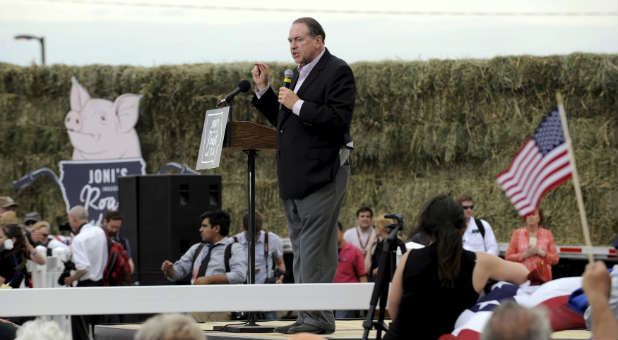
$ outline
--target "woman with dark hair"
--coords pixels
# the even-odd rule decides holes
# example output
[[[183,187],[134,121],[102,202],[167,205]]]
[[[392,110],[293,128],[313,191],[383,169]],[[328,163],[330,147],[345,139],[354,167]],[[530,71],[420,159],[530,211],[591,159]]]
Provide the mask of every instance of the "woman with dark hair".
[[[45,254],[36,251],[27,240],[21,227],[16,224],[4,224],[0,226],[0,285],[6,284],[18,289],[26,274],[26,260],[30,259],[40,264],[45,264]]]
[[[430,200],[420,214],[418,230],[424,232],[432,242],[424,248],[410,251],[404,255],[393,277],[390,293],[388,309],[393,321],[384,339],[401,339],[406,338],[435,339],[452,331],[456,320],[461,312],[475,304],[488,279],[511,282],[520,284],[526,281],[528,272],[525,266],[517,263],[505,261],[494,255],[482,252],[473,253],[462,248],[462,235],[466,227],[462,206],[448,196],[440,195]]]
[[[526,226],[516,229],[513,233],[505,257],[508,261],[520,262],[524,264],[530,271],[537,270],[538,275],[533,276],[539,281],[544,282],[552,280],[552,270],[551,266],[557,264],[559,259],[552,232],[549,230],[541,227],[543,222],[543,211],[539,208],[526,217]]]

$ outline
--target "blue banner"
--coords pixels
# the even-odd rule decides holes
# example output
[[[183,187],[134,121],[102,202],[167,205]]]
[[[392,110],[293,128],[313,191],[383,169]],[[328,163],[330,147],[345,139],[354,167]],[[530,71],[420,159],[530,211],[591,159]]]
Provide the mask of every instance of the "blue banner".
[[[118,178],[123,176],[134,175],[144,175],[146,165],[143,159],[121,159],[119,160],[91,161],[63,161],[59,162],[61,190],[67,207],[67,211],[72,207],[78,205],[82,205],[88,210],[89,222],[98,225],[102,225],[104,215],[107,210],[117,210],[119,206],[118,193]]]

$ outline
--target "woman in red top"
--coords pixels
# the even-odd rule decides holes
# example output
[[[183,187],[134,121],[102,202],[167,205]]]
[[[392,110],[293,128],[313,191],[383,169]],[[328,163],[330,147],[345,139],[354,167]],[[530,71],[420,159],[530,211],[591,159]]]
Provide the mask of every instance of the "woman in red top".
[[[559,260],[552,232],[547,229],[541,227],[543,220],[542,210],[539,208],[526,217],[526,226],[515,230],[512,235],[508,249],[506,253],[506,260],[523,263],[530,271],[537,269],[540,280],[544,282],[552,280],[552,275],[551,266],[557,264]]]

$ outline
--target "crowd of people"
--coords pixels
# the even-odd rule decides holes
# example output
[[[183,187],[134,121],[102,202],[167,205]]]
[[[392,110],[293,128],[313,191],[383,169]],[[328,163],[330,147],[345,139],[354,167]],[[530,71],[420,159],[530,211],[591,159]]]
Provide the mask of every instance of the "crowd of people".
[[[270,85],[269,66],[257,61],[251,71],[255,86],[252,103],[277,129],[277,167],[279,191],[294,257],[292,270],[295,283],[362,282],[376,280],[380,273],[393,273],[388,309],[393,321],[386,334],[385,339],[421,338],[434,339],[451,332],[459,314],[474,304],[493,281],[505,281],[520,284],[528,280],[540,283],[552,280],[551,266],[559,261],[551,231],[543,227],[543,211],[538,209],[526,217],[526,226],[514,230],[504,259],[498,257],[499,251],[493,229],[487,221],[474,217],[474,199],[466,195],[456,200],[444,195],[433,197],[421,210],[418,223],[406,244],[398,239],[396,247],[402,257],[396,268],[380,268],[386,240],[394,221],[382,215],[373,223],[373,210],[364,206],[356,212],[356,225],[346,231],[338,220],[350,176],[350,152],[354,147],[350,128],[356,93],[355,78],[349,64],[335,56],[325,47],[326,33],[314,18],[305,17],[294,20],[290,29],[288,39],[291,54],[298,67],[286,74],[285,85],[276,90]],[[225,211],[208,211],[199,216],[200,242],[193,245],[178,259],[162,259],[161,272],[170,281],[187,281],[195,285],[244,283],[247,279],[248,216],[244,217],[242,232],[230,238],[230,217]],[[63,240],[50,235],[50,226],[36,211],[25,215],[23,226],[19,225],[15,212],[17,205],[11,197],[0,197],[0,284],[17,288],[28,283],[27,259],[44,265],[47,250],[67,246]],[[62,284],[89,287],[106,285],[104,274],[111,245],[117,243],[130,254],[130,245],[119,236],[122,218],[117,211],[107,211],[103,227],[89,223],[87,210],[80,205],[69,209],[68,220],[74,236],[70,245],[74,270],[61,277]],[[611,287],[609,274],[602,263],[588,264],[583,277],[583,289],[589,297],[592,338],[618,338],[615,315],[610,308],[609,297],[618,295],[618,287]],[[496,310],[482,334],[485,339],[512,338],[547,339],[551,333],[543,311],[528,309],[508,302]],[[262,228],[262,216],[256,214],[255,284],[281,283],[286,271],[280,237]],[[175,339],[182,338],[205,339],[193,318],[180,315],[159,315],[144,323],[135,339]],[[335,317],[359,317],[358,311],[311,311],[299,311],[295,323],[276,328],[278,333],[291,334],[313,333],[328,334],[335,331]],[[19,338],[55,338],[38,332],[58,333],[51,324],[27,323],[19,328],[9,322],[0,322],[2,335],[13,332]],[[97,316],[72,316],[73,339],[92,339],[92,325],[99,321]],[[200,321],[209,320],[214,315],[192,315]],[[129,259],[127,265],[131,273],[136,265]],[[277,315],[268,313],[264,317],[272,320]]]
[[[487,283],[493,280],[520,284],[529,279],[529,273],[538,269],[540,277],[544,275],[538,264],[524,260],[536,257],[542,259],[552,256],[551,233],[542,227],[542,212],[537,211],[526,218],[526,226],[515,230],[505,260],[492,253],[494,237],[488,222],[474,218],[471,212],[474,203],[468,195],[456,201],[447,196],[437,196],[428,202],[419,214],[418,225],[412,235],[423,234],[424,247],[410,251],[405,251],[392,279],[388,310],[393,320],[385,339],[407,338],[409,334],[430,339],[450,332],[458,315],[477,301]],[[230,216],[222,211],[209,211],[201,215],[199,228],[201,242],[194,244],[176,263],[165,259],[161,266],[162,273],[171,281],[188,278],[192,284],[246,283],[247,274],[248,214],[243,217],[243,231],[229,237]],[[361,206],[356,215],[356,224],[346,231],[338,222],[338,265],[334,282],[366,282],[377,274],[380,249],[394,221],[382,216],[374,218],[371,208]],[[86,210],[79,205],[69,210],[68,219],[75,235],[71,243],[75,272],[63,280],[66,285],[100,286],[107,255],[106,241],[112,237],[126,244],[119,234],[122,219],[117,211],[111,211],[105,216],[103,228],[88,223]],[[67,247],[66,242],[49,235],[49,224],[33,212],[23,219],[27,224],[3,223],[0,229],[0,241],[2,265],[0,280],[18,289],[26,279],[25,261],[29,259],[38,263],[45,263],[45,251],[38,251],[35,246]],[[528,309],[510,301],[496,309],[482,333],[482,339],[513,338],[545,339],[551,332],[547,315],[543,309]],[[609,274],[602,261],[588,265],[583,277],[583,287],[588,296],[592,316],[590,322],[593,338],[610,338],[617,334],[616,319],[609,302],[610,293],[618,296],[618,287],[612,287]],[[286,272],[281,240],[278,235],[262,229],[263,217],[256,213],[256,283],[281,283]],[[179,315],[159,315],[145,323],[135,339],[148,338],[155,333],[160,338],[174,339],[176,335],[204,338],[203,332],[196,328],[195,321],[209,320]],[[0,323],[1,330],[22,339],[34,338],[32,334],[49,334],[49,339],[63,332],[49,323],[30,321],[20,327],[9,322]],[[83,326],[98,322],[92,317],[76,316],[72,321],[74,338],[88,338],[93,330]],[[362,315],[358,311],[336,311],[337,318],[357,318]],[[16,204],[10,199],[0,198],[12,203],[11,207],[4,204],[2,216],[14,211]],[[484,224],[485,233],[477,232],[479,224]],[[466,249],[466,245],[483,249],[473,251]],[[266,319],[275,319],[277,314],[271,313]],[[491,235],[489,245],[483,236]]]

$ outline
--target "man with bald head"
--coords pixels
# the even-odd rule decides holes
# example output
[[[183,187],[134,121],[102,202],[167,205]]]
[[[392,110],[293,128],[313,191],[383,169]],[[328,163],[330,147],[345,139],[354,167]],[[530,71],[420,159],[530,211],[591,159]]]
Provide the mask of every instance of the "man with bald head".
[[[101,227],[88,223],[88,211],[82,206],[76,206],[70,209],[68,216],[70,226],[76,236],[72,242],[72,260],[76,268],[75,274],[65,278],[64,283],[70,285],[77,280],[77,287],[103,286],[103,274],[108,258],[107,239],[104,231]],[[89,329],[82,327],[86,324],[93,323],[97,317],[72,316],[72,330],[74,339],[85,339],[94,338],[89,336]]]

